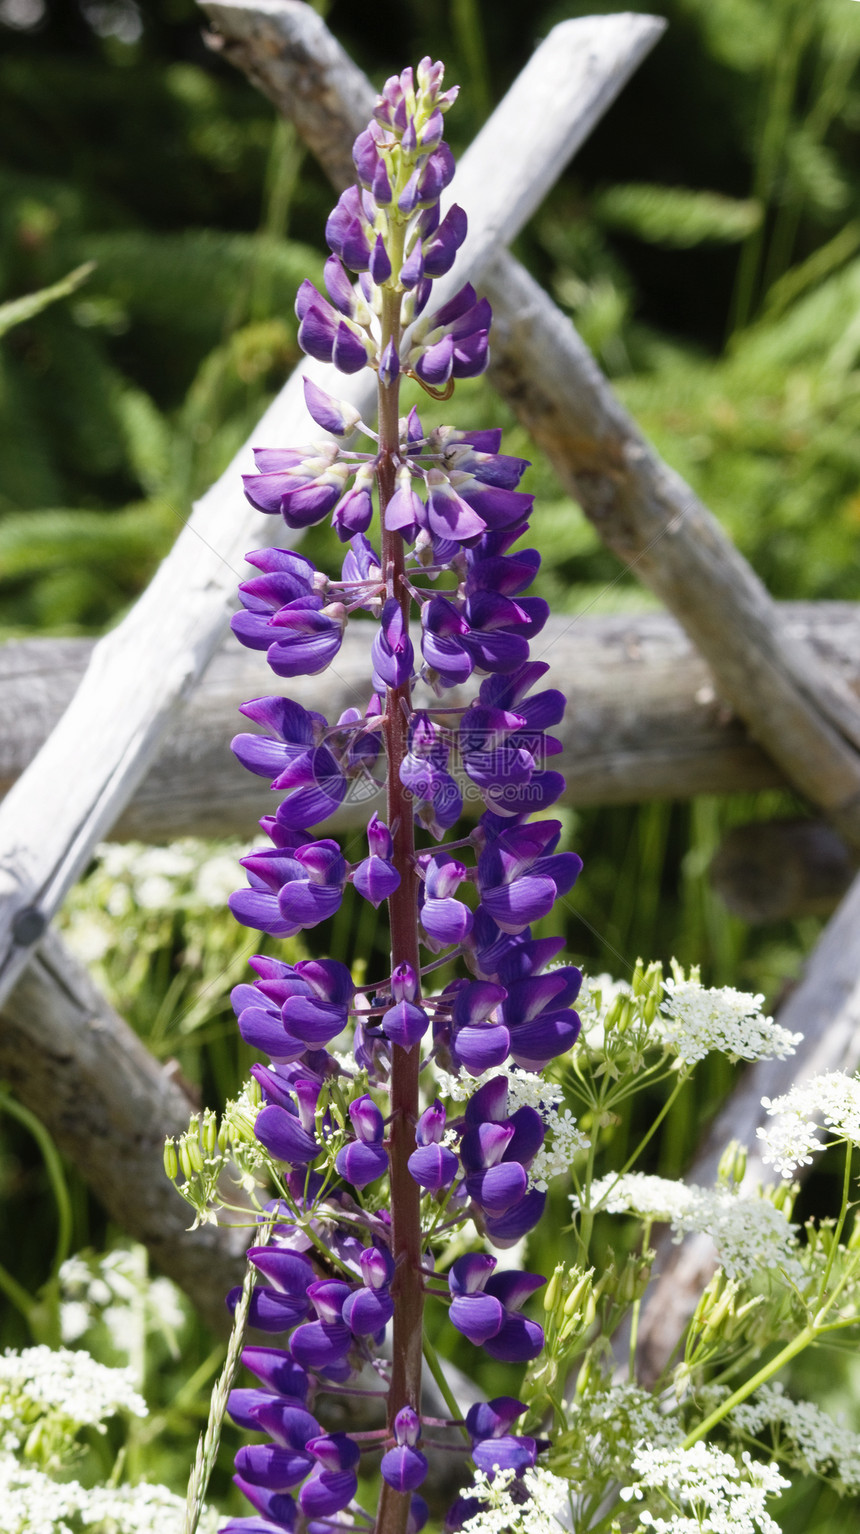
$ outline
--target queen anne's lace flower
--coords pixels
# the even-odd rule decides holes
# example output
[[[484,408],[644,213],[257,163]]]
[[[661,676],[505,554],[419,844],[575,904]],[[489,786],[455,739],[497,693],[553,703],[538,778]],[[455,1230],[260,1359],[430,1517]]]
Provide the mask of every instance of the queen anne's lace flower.
[[[784,1212],[761,1196],[745,1196],[730,1187],[707,1188],[639,1173],[627,1173],[620,1177],[610,1174],[592,1185],[592,1203],[612,1213],[632,1212],[656,1221],[670,1221],[676,1242],[692,1232],[706,1234],[714,1241],[722,1268],[730,1278],[749,1273],[751,1264],[765,1270],[775,1266],[784,1273],[800,1277],[802,1270],[796,1251],[796,1227],[789,1222]]]
[[[717,1050],[734,1060],[783,1059],[794,1053],[803,1035],[790,1032],[760,1012],[764,996],[741,992],[731,987],[705,988],[700,983],[697,969],[693,969],[687,978],[679,969],[674,977],[663,981],[667,996],[654,1023],[654,1031],[666,1047],[676,1053],[684,1064],[692,1064],[702,1059],[712,1050]]]
[[[526,1502],[515,1501],[510,1491],[516,1475],[513,1470],[496,1471],[491,1477],[478,1469],[475,1474],[475,1480],[464,1495],[486,1504],[480,1511],[463,1524],[463,1534],[557,1534],[564,1525],[560,1517],[568,1502],[569,1484],[544,1468],[527,1469],[520,1484],[529,1494]]]
[[[17,1422],[30,1423],[40,1417],[51,1417],[69,1424],[70,1431],[83,1426],[99,1426],[118,1411],[126,1411],[141,1417],[147,1414],[146,1404],[135,1388],[131,1370],[108,1367],[98,1363],[86,1352],[37,1346],[17,1353],[8,1349],[0,1360],[0,1423],[12,1425]]]
[[[632,1467],[640,1479],[620,1492],[623,1501],[644,1500],[648,1492],[657,1493],[656,1505],[668,1506],[671,1517],[656,1516],[647,1508],[639,1513],[640,1528],[648,1528],[655,1534],[700,1534],[705,1529],[717,1534],[780,1534],[778,1526],[765,1507],[765,1500],[791,1485],[779,1472],[775,1464],[765,1465],[744,1452],[740,1465],[730,1454],[700,1441],[691,1448],[661,1449],[643,1443],[634,1455]]]
[[[781,1383],[777,1382],[762,1387],[751,1400],[734,1409],[731,1420],[741,1432],[754,1435],[769,1427],[779,1427],[780,1455],[807,1474],[834,1477],[847,1494],[856,1495],[860,1490],[860,1436],[832,1418],[814,1402],[790,1400]]]
[[[799,1166],[811,1164],[812,1154],[824,1148],[817,1134],[816,1119],[820,1118],[834,1141],[860,1142],[860,1079],[837,1072],[830,1072],[795,1085],[785,1094],[775,1099],[763,1098],[762,1102],[772,1123],[757,1130],[757,1136],[763,1142],[762,1159],[765,1164],[773,1164],[783,1177],[791,1177]]]

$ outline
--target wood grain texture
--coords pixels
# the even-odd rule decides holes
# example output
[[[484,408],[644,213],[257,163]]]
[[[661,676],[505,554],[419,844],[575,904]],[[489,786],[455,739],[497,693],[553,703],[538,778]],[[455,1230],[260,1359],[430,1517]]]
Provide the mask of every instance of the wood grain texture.
[[[551,665],[547,684],[565,688],[570,704],[558,733],[565,749],[560,765],[567,778],[566,802],[582,806],[742,792],[786,784],[778,768],[751,739],[745,726],[718,696],[715,679],[677,622],[665,613],[605,617],[551,618],[534,649]],[[165,734],[149,770],[108,834],[156,843],[184,835],[251,836],[257,819],[272,809],[268,783],[241,768],[227,747],[232,735],[249,727],[238,712],[239,703],[277,685],[261,657],[228,636]],[[95,645],[90,640],[27,639],[0,646],[0,713],[20,720],[22,727],[0,739],[0,791],[7,790],[27,767],[69,704]],[[851,687],[860,690],[860,612],[851,603],[789,604],[779,610],[789,632],[802,640]],[[288,691],[301,703],[335,718],[346,708],[367,703],[366,642],[359,624],[352,624],[333,667],[322,676],[291,680]],[[367,824],[367,804],[349,807],[331,826],[341,829]]]
[[[346,378],[332,368],[307,362],[294,374],[225,473],[197,504],[175,547],[124,621],[97,645],[74,700],[40,752],[0,806],[0,1001],[7,995],[69,887],[79,875],[95,845],[117,819],[144,776],[173,717],[210,661],[222,635],[247,546],[261,542],[261,517],[242,500],[239,475],[250,467],[251,442],[294,444],[320,437],[304,410],[301,373],[368,412],[373,406],[375,376],[368,371]],[[559,167],[589,130],[607,96],[603,75],[616,76],[626,47],[622,40],[599,61],[596,38],[618,32],[612,18],[596,18],[588,32],[587,71],[582,70],[582,33],[570,22],[553,30],[461,162],[460,185],[472,189],[469,235],[450,273],[435,286],[434,301],[441,302],[469,278],[477,278],[503,233],[511,240],[538,205],[547,184],[547,166]],[[568,75],[581,81],[578,97],[562,87]],[[635,46],[627,49],[632,59],[642,55],[639,27]],[[499,173],[498,144],[505,145],[504,175]]]

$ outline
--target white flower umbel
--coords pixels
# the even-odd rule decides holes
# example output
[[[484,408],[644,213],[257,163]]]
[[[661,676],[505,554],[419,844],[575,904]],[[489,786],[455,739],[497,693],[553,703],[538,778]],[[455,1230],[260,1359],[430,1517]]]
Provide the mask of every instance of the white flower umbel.
[[[676,1054],[682,1064],[690,1065],[702,1059],[711,1051],[719,1051],[733,1060],[783,1059],[794,1053],[803,1035],[790,1032],[760,1012],[764,996],[738,991],[731,987],[709,988],[702,987],[695,967],[687,978],[676,964],[674,977],[663,982],[667,997],[654,1021],[654,1034],[669,1049]]]
[[[591,1204],[612,1213],[634,1213],[649,1220],[670,1222],[676,1243],[689,1233],[707,1234],[714,1243],[722,1268],[729,1277],[747,1276],[753,1266],[760,1269],[780,1268],[787,1276],[800,1278],[803,1270],[797,1254],[797,1227],[790,1223],[784,1212],[759,1195],[744,1196],[732,1186],[709,1188],[640,1173],[628,1173],[616,1178],[612,1173],[592,1185]],[[578,1208],[575,1194],[571,1201]]]
[[[105,1367],[85,1352],[37,1346],[17,1353],[8,1350],[0,1359],[0,1424],[12,1426],[19,1423],[29,1428],[37,1419],[47,1417],[62,1421],[72,1431],[85,1426],[100,1427],[108,1418],[122,1410],[143,1418],[147,1413],[146,1404],[135,1388],[131,1370]]]
[[[822,1408],[809,1401],[794,1401],[786,1395],[780,1382],[762,1386],[750,1401],[735,1408],[729,1422],[743,1433],[755,1436],[767,1428],[778,1429],[778,1450],[781,1458],[807,1474],[834,1479],[840,1491],[850,1495],[860,1493],[860,1435],[831,1418]]]
[[[526,1469],[522,1483],[527,1494],[524,1500],[514,1500],[510,1488],[516,1477],[514,1470],[496,1470],[491,1479],[480,1470],[476,1471],[473,1484],[463,1491],[464,1496],[476,1499],[485,1504],[482,1510],[463,1524],[463,1534],[559,1534],[564,1525],[560,1519],[569,1502],[569,1483],[544,1469]]]
[[[775,1099],[762,1098],[770,1123],[756,1132],[762,1144],[762,1159],[765,1164],[773,1164],[782,1177],[791,1178],[799,1166],[811,1164],[813,1154],[824,1147],[818,1136],[816,1120],[821,1120],[832,1141],[847,1141],[860,1144],[860,1079],[833,1071],[793,1086],[789,1092]]]
[[[185,1509],[185,1501],[161,1485],[146,1484],[85,1488],[75,1481],[58,1482],[34,1467],[22,1464],[11,1455],[0,1453],[0,1528],[3,1534],[78,1534],[82,1528],[89,1534],[182,1534]],[[207,1509],[199,1527],[206,1534],[214,1534],[219,1520],[213,1510]]]
[[[700,1534],[704,1529],[720,1534],[780,1534],[779,1527],[764,1507],[767,1498],[778,1494],[791,1483],[781,1476],[776,1465],[756,1462],[745,1452],[740,1463],[722,1450],[700,1442],[689,1448],[664,1449],[642,1444],[633,1456],[632,1468],[640,1478],[619,1493],[625,1502],[647,1500],[658,1509],[658,1515],[648,1508],[639,1512],[639,1527],[651,1530],[653,1534]],[[669,1517],[658,1516],[665,1510]]]

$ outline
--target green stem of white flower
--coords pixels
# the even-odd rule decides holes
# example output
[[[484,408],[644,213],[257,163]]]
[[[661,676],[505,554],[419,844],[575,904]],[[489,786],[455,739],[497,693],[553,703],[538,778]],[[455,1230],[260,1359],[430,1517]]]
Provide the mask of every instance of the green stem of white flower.
[[[786,1364],[803,1351],[817,1338],[819,1328],[810,1323],[776,1355],[763,1366],[686,1436],[682,1446],[686,1449],[707,1436],[713,1428],[757,1389],[768,1381]]]
[[[831,1247],[819,1290],[818,1299],[819,1307],[823,1307],[835,1259],[847,1215],[850,1199],[850,1179],[853,1150],[853,1143],[847,1140],[845,1148],[845,1159],[841,1208],[833,1234]]]

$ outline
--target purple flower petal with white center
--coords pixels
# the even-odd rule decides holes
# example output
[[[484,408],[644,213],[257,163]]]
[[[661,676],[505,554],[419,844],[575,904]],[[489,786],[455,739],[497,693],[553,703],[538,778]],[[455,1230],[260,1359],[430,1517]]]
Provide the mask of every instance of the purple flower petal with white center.
[[[420,1116],[416,1125],[416,1141],[419,1146],[426,1146],[442,1143],[446,1129],[446,1112],[438,1097]]]
[[[341,542],[347,542],[356,535],[365,533],[372,520],[373,514],[372,489],[375,483],[375,467],[371,464],[364,464],[359,468],[353,485],[335,506],[332,516],[332,524]]]
[[[439,469],[430,469],[427,476],[428,494],[426,510],[426,525],[435,536],[460,543],[478,537],[486,527],[486,520],[466,502],[455,490],[446,476]]]
[[[420,1146],[409,1156],[407,1164],[410,1174],[419,1185],[432,1193],[436,1193],[450,1186],[457,1175],[459,1168],[458,1158],[453,1151],[438,1144]]]
[[[380,1028],[390,1042],[408,1051],[424,1036],[429,1026],[429,1017],[422,1008],[411,1002],[402,1000],[386,1011],[380,1020]]]
[[[419,528],[424,525],[426,515],[424,503],[412,487],[412,474],[408,464],[403,464],[398,468],[395,491],[385,510],[385,525],[388,530],[399,530],[408,541],[414,541]]]
[[[350,1119],[354,1129],[360,1140],[367,1144],[381,1144],[384,1134],[384,1122],[381,1112],[369,1094],[365,1094],[351,1102],[348,1110]]]
[[[414,1491],[422,1484],[426,1477],[428,1466],[427,1460],[423,1453],[412,1447],[402,1445],[390,1449],[383,1455],[380,1468],[383,1480],[397,1491],[402,1493]]]
[[[496,1259],[485,1253],[469,1253],[454,1261],[449,1271],[448,1278],[449,1289],[452,1296],[468,1295],[482,1291],[488,1279],[498,1265]]]
[[[458,1296],[453,1299],[449,1311],[449,1318],[453,1326],[477,1346],[485,1346],[488,1340],[494,1337],[501,1331],[506,1319],[504,1309],[496,1298],[479,1293]]]

